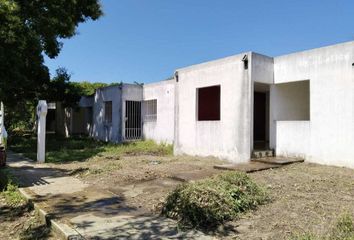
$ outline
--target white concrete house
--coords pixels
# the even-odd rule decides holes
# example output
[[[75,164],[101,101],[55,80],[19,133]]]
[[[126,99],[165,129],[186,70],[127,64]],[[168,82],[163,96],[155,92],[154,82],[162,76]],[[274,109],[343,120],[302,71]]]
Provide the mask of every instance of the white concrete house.
[[[187,154],[205,156],[212,155],[236,163],[249,161],[253,150],[270,148],[275,150],[277,156],[302,157],[307,161],[340,166],[354,167],[354,46],[354,42],[345,43],[277,57],[268,57],[252,52],[248,52],[218,60],[183,68],[176,71],[175,137],[174,146],[176,154]]]
[[[84,124],[87,130],[87,134],[99,140],[119,143],[119,142],[143,139],[150,139],[160,143],[173,143],[174,137],[174,86],[175,88],[174,80],[168,80],[150,84],[143,85],[135,84],[123,84],[110,86],[97,89],[93,97],[82,97],[79,104],[85,114],[85,119]],[[82,123],[82,118],[77,120]]]
[[[214,156],[235,163],[249,162],[254,150],[273,149],[277,156],[300,157],[307,161],[354,168],[354,41],[331,46],[275,57],[271,57],[252,52],[246,52],[237,55],[176,70],[174,79],[145,85],[125,84],[98,89],[91,100],[81,101],[80,106],[87,108],[85,120],[92,116],[92,121],[86,120],[87,132],[95,138],[106,141],[119,142],[138,139],[151,139],[159,142],[174,143],[174,153],[202,156]]]

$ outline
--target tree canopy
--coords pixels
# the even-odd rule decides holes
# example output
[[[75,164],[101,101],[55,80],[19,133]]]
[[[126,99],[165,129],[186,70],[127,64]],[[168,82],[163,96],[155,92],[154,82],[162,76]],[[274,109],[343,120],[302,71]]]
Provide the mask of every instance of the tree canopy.
[[[44,62],[43,53],[52,58],[58,56],[63,45],[61,39],[69,38],[75,35],[78,24],[82,23],[90,19],[95,20],[99,18],[102,14],[101,6],[98,0],[0,0],[0,98],[9,107],[17,106],[18,102],[38,99],[45,89],[48,91],[50,83],[49,71]]]
[[[52,90],[46,92],[48,93],[43,97],[49,102],[55,102],[60,101],[66,107],[74,107],[79,100],[81,96],[89,96],[95,93],[96,89],[110,85],[117,84],[117,83],[108,84],[104,83],[92,83],[87,81],[77,82],[70,82],[71,77],[65,68],[60,68],[56,70],[56,74],[50,82],[48,88]]]

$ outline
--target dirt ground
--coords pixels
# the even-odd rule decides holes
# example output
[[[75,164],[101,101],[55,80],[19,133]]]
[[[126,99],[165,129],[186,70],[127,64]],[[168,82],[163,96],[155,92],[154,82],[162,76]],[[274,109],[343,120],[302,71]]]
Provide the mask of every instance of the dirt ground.
[[[96,156],[85,162],[77,162],[59,165],[55,164],[50,165],[54,168],[58,168],[66,170],[70,174],[79,178],[93,187],[106,190],[119,196],[125,199],[126,203],[132,207],[141,209],[150,212],[158,213],[161,209],[161,206],[168,193],[178,185],[189,179],[199,179],[207,177],[221,172],[213,168],[214,165],[224,163],[216,158],[201,158],[185,156],[152,156],[144,155],[142,156],[122,156],[118,158],[110,156]]]
[[[325,234],[341,214],[348,213],[354,216],[354,170],[343,168],[304,163],[290,165],[280,168],[251,173],[250,175],[257,183],[266,187],[271,197],[272,201],[256,210],[246,214],[236,221],[228,223],[219,229],[216,237],[221,239],[287,239],[294,234],[309,232],[320,235]],[[123,197],[128,205],[142,209],[148,212],[158,213],[162,202],[170,191],[185,180],[207,177],[222,171],[213,169],[213,165],[223,163],[215,158],[199,158],[183,156],[124,156],[117,158],[113,156],[96,156],[85,162],[79,162],[59,165],[55,164],[53,167],[60,168],[90,184],[94,187],[107,190],[115,194]]]
[[[58,239],[46,226],[46,225],[40,222],[34,210],[29,209],[27,205],[23,205],[15,207],[12,207],[6,204],[4,197],[0,193],[0,239],[8,239],[6,240],[19,239],[27,240],[34,239],[46,239],[53,240]]]
[[[257,183],[267,187],[273,201],[266,205],[262,206],[257,210],[244,215],[241,219],[236,221],[231,224],[236,232],[229,231],[230,238],[237,236],[238,239],[287,239],[294,234],[309,232],[319,236],[324,236],[330,230],[341,215],[348,213],[354,217],[354,170],[351,169],[304,163],[285,166],[282,168],[252,173],[251,176]]]

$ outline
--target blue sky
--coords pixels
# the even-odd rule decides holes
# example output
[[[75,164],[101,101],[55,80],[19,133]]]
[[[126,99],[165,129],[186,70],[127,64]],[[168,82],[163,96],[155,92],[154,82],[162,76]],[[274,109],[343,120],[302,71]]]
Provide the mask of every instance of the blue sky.
[[[46,63],[53,74],[58,66],[67,68],[72,75],[72,81],[109,82],[152,82],[162,80],[172,75],[177,68],[236,54],[245,51],[253,51],[271,56],[275,56],[337,43],[354,40],[354,0],[348,0],[170,0],[101,0],[105,14],[102,18],[94,22],[90,21],[80,25],[78,29],[78,35],[64,42],[64,46],[60,55],[55,59],[46,59]]]

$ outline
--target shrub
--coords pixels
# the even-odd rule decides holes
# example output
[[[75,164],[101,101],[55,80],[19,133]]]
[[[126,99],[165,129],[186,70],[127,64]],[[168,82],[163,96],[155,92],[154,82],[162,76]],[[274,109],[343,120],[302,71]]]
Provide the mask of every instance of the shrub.
[[[251,209],[255,209],[259,204],[263,204],[269,199],[264,189],[260,187],[249,178],[246,174],[238,172],[228,172],[214,177],[198,181],[193,183],[189,183],[178,186],[167,198],[163,207],[162,214],[168,217],[179,220],[182,225],[190,227],[211,228],[215,227],[225,221],[236,218],[241,213]]]

